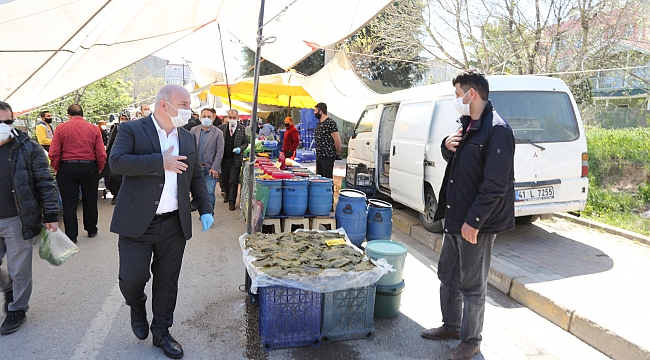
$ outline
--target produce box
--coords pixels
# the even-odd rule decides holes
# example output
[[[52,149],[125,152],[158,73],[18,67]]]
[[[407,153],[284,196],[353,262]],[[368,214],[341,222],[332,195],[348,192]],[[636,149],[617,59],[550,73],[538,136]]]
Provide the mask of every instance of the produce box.
[[[280,286],[259,287],[259,330],[264,350],[269,351],[274,349],[301,346],[319,347],[322,343],[320,334],[322,294],[300,289]]]
[[[369,286],[325,293],[323,294],[321,335],[323,343],[327,343],[335,341],[366,338],[370,338],[375,330],[373,323],[374,314],[376,283]]]

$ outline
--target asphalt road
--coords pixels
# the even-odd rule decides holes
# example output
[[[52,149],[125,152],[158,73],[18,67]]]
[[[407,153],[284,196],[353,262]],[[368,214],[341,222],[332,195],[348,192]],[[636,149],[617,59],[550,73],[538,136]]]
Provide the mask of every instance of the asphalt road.
[[[402,297],[401,315],[394,319],[375,319],[376,332],[371,339],[336,342],[317,348],[294,348],[264,352],[257,331],[257,309],[251,305],[239,288],[244,282],[244,272],[238,238],[247,228],[237,212],[228,212],[226,204],[217,201],[214,228],[202,234],[198,214],[194,213],[194,236],[187,244],[179,286],[179,293],[172,335],[183,345],[186,359],[446,359],[447,353],[457,345],[457,341],[431,341],[420,337],[420,330],[439,325],[441,320],[436,272],[437,254],[410,238],[395,234],[395,239],[410,246],[405,268],[406,288]],[[118,263],[117,236],[108,231],[113,209],[109,199],[99,199],[99,235],[91,240],[81,233],[78,245],[82,251],[61,267],[53,268],[38,257],[37,246],[34,252],[34,289],[27,322],[19,332],[0,337],[0,359],[164,359],[163,351],[152,346],[152,338],[140,342],[131,332],[128,309],[119,290],[117,279]],[[483,336],[482,353],[474,359],[597,359],[606,357],[591,347],[495,290],[490,288]],[[150,300],[147,309],[151,319]],[[150,296],[150,283],[146,290]]]

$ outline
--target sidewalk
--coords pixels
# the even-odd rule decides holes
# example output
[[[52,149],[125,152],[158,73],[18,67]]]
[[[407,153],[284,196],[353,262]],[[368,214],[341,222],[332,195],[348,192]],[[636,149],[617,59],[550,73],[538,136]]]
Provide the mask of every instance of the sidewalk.
[[[615,359],[650,359],[650,310],[646,307],[650,296],[650,247],[623,237],[582,226],[566,220],[555,217],[550,220],[536,222],[530,225],[518,225],[516,229],[498,236],[494,247],[489,282],[494,287],[605,354]],[[442,235],[427,232],[420,224],[417,213],[409,209],[394,210],[393,227],[439,253],[442,245]]]

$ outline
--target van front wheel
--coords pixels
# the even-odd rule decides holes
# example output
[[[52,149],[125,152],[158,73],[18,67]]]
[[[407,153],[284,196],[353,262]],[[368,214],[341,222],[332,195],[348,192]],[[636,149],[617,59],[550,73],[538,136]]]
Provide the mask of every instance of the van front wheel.
[[[529,215],[525,216],[516,217],[514,221],[518,224],[530,224],[534,222],[539,219],[539,215]]]
[[[441,233],[443,230],[442,220],[435,221],[433,220],[435,212],[437,208],[437,202],[434,194],[430,187],[426,186],[424,195],[425,205],[424,213],[420,213],[419,216],[421,222],[424,228],[430,232]]]

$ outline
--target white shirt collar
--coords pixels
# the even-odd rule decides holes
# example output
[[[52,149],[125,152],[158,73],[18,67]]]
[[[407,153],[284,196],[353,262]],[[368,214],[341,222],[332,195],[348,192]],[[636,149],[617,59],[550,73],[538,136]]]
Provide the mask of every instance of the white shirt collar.
[[[156,130],[157,132],[164,131],[166,135],[166,131],[160,127],[156,120],[155,119],[154,115],[152,112],[151,117],[156,128]],[[175,134],[177,132],[177,128],[175,127],[171,133],[169,135]]]

